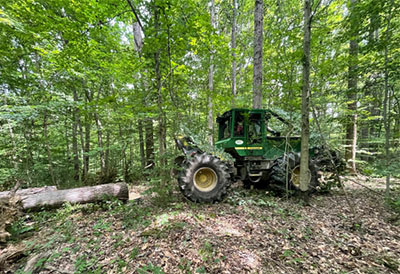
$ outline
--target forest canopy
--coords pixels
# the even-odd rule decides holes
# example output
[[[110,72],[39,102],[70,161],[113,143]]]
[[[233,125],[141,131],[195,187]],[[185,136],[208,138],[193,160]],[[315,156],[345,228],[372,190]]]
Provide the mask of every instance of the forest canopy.
[[[253,92],[254,1],[237,0],[212,2],[199,0],[149,1],[134,0],[118,1],[21,0],[17,1],[0,0],[0,190],[10,189],[18,180],[26,187],[56,185],[62,188],[78,185],[90,185],[122,179],[128,182],[140,180],[152,167],[153,181],[169,177],[169,166],[177,153],[173,137],[184,128],[199,140],[206,141],[216,137],[215,118],[232,107],[252,108]],[[399,45],[400,37],[399,1],[360,1],[312,1],[310,53],[310,145],[321,145],[321,134],[331,147],[343,151],[354,145],[355,156],[345,156],[360,171],[369,175],[399,175],[400,105]],[[303,51],[303,1],[275,1],[265,0],[263,4],[262,107],[276,111],[300,130]],[[348,135],[349,124],[353,125],[353,135]],[[349,89],[349,80],[356,83]]]

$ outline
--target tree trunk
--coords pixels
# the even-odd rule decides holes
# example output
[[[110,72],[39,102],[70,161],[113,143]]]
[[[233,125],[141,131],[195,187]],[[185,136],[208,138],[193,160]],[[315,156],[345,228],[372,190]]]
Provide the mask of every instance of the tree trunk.
[[[262,76],[263,70],[263,0],[255,0],[254,23],[254,55],[253,78],[253,108],[258,109],[262,108],[262,86],[263,74]]]
[[[70,153],[70,149],[69,136],[68,129],[69,131],[68,121],[68,117],[66,116],[64,123],[65,134],[66,148],[66,155],[67,161],[70,161],[71,158]],[[69,109],[67,107],[67,113],[69,113]]]
[[[80,117],[81,116],[80,111],[76,114],[78,114],[78,125],[80,140],[80,154],[82,163],[84,166],[84,160],[85,142],[83,128],[82,123]],[[84,178],[84,167],[82,167],[82,174],[81,179],[83,182]]]
[[[146,142],[145,140],[146,146],[146,165],[150,167],[154,165],[154,147],[153,128],[153,120],[150,118],[146,118],[145,123],[145,136]]]
[[[90,116],[88,112],[88,104],[91,100],[90,98],[90,94],[88,90],[86,90],[85,95],[85,104],[86,110],[85,119],[84,124],[85,122],[85,143],[83,161],[84,161],[83,168],[83,176],[82,180],[85,180],[89,172],[90,156],[89,157],[90,147],[90,134],[91,129]]]
[[[348,115],[346,129],[346,150],[345,157],[347,161],[351,163],[351,170],[354,174],[357,172],[356,167],[356,158],[357,136],[357,83],[358,83],[357,79],[358,75],[357,71],[357,67],[358,45],[357,38],[352,38],[357,36],[357,27],[359,23],[357,21],[357,17],[355,11],[356,0],[350,0],[350,26],[351,30],[350,32],[351,38],[350,42],[349,55],[348,83],[347,98],[348,102],[347,107],[350,114]]]
[[[146,164],[146,160],[144,146],[143,128],[143,123],[141,119],[139,119],[138,122],[139,141],[140,156],[141,166],[143,168],[144,168]]]
[[[24,210],[33,209],[39,209],[43,207],[58,207],[67,202],[71,204],[81,204],[85,203],[102,201],[111,197],[115,197],[121,200],[128,200],[129,196],[129,192],[128,187],[126,183],[118,183],[116,184],[108,184],[89,187],[76,188],[72,189],[61,190],[51,191],[29,195],[25,196],[22,200],[22,205]]]
[[[161,48],[158,48],[154,54],[155,66],[156,84],[157,94],[158,118],[159,126],[158,130],[159,150],[159,155],[160,159],[159,164],[162,169],[166,164],[165,158],[166,144],[166,135],[165,114],[163,108],[162,84],[161,82],[160,61]],[[159,7],[155,4],[154,11],[154,21],[156,33],[155,36],[157,39],[159,32]]]
[[[304,192],[308,190],[309,182],[311,175],[309,169],[309,111],[310,89],[310,52],[311,30],[311,7],[310,0],[304,0],[304,28],[303,51],[303,74],[302,97],[302,108],[301,145],[300,172],[300,189]]]
[[[45,192],[53,191],[57,190],[57,187],[55,186],[46,186],[44,187],[30,188],[17,190],[15,193],[15,195],[23,197],[26,196],[40,193]],[[0,199],[6,198],[10,197],[11,193],[11,191],[3,191],[5,192],[0,192]]]
[[[74,105],[73,113],[73,117],[72,138],[72,147],[73,153],[74,173],[74,179],[75,181],[79,181],[80,177],[80,166],[78,148],[78,140],[77,136],[78,132],[78,115],[79,111],[77,107],[75,106]],[[76,103],[78,102],[78,98],[75,88],[73,91],[74,102]]]
[[[397,111],[396,115],[394,115],[395,122],[394,123],[394,128],[393,132],[396,134],[392,137],[396,138],[400,138],[400,99],[398,97],[394,96],[394,97],[396,101]]]
[[[389,7],[389,11],[387,23],[386,36],[386,40],[384,52],[384,80],[385,84],[384,97],[383,116],[384,120],[385,136],[385,164],[386,168],[390,168],[390,111],[389,106],[390,102],[389,87],[389,82],[388,84],[389,79],[388,64],[389,60],[388,55],[389,54],[387,45],[390,40],[390,28],[392,12],[393,0],[392,1]],[[391,176],[390,172],[387,172],[386,177],[386,197],[389,198],[390,196],[390,176]]]
[[[105,161],[105,171],[107,176],[107,178],[110,172],[110,134],[107,130],[106,132],[106,140]]]
[[[44,110],[43,124],[43,128],[44,142],[47,153],[48,162],[49,166],[48,165],[50,176],[51,176],[52,184],[53,184],[57,185],[57,181],[55,177],[53,165],[51,150],[49,143],[48,134],[48,128],[47,119],[48,117],[47,110]]]
[[[25,168],[27,176],[27,186],[29,187],[32,183],[32,178],[31,171],[33,170],[34,160],[33,156],[32,147],[28,144],[31,144],[32,138],[32,130],[34,123],[33,121],[27,121],[27,122],[24,127],[24,134],[25,142],[27,153],[27,159],[25,164]]]
[[[232,107],[236,106],[235,105],[235,101],[237,92],[236,79],[236,65],[237,67],[236,60],[236,24],[237,0],[232,0],[232,23],[231,38],[231,42],[232,62]]]
[[[103,127],[100,118],[96,108],[96,110],[94,113],[95,120],[97,128],[98,143],[100,159],[101,173],[104,174],[105,174],[106,165],[104,152],[103,141]],[[100,93],[100,89],[98,92],[97,98],[97,102],[99,101]]]
[[[104,151],[103,142],[103,127],[98,114],[97,112],[94,113],[97,129],[98,145],[99,149],[100,161],[100,165],[102,174],[106,173],[105,172],[106,166]]]
[[[213,81],[214,77],[214,51],[213,46],[211,43],[210,63],[209,67],[208,80],[208,87],[209,91],[208,100],[208,131],[209,129],[208,141],[210,145],[213,145],[213,99],[214,85]],[[211,24],[213,30],[215,27],[215,1],[211,0],[211,7],[210,12]]]
[[[8,129],[12,146],[12,160],[15,171],[19,170],[18,169],[17,149],[17,147],[14,135],[12,126],[9,119],[7,119],[7,121]],[[5,96],[4,99],[4,105],[7,105],[7,101]]]

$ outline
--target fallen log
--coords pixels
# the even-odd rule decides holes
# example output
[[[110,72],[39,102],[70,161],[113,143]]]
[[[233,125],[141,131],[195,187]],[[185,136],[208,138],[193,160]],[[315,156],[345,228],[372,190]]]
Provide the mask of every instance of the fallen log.
[[[40,193],[49,191],[53,191],[57,190],[57,187],[55,186],[47,186],[43,187],[39,187],[33,188],[21,189],[16,191],[15,195],[23,197],[24,196]],[[11,194],[11,191],[3,191],[5,192],[0,192],[0,199],[4,198],[8,198]]]
[[[103,200],[108,197],[114,197],[120,200],[128,200],[129,194],[128,187],[126,183],[118,183],[114,184],[107,184],[89,187],[84,187],[71,189],[51,191],[44,192],[25,196],[21,198],[22,206],[24,210],[33,209],[38,209],[44,207],[60,207],[64,203],[68,202],[72,204],[83,203],[97,202]]]
[[[26,248],[24,244],[19,244],[15,246],[11,245],[1,250],[0,255],[0,273],[7,273],[6,268],[7,266],[12,264],[21,257],[26,255],[25,254]]]

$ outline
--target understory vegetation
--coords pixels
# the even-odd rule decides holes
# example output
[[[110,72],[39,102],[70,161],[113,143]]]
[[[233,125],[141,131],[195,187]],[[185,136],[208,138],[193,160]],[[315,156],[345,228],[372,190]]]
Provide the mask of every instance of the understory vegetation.
[[[304,207],[299,199],[278,197],[262,190],[245,190],[239,186],[234,187],[230,196],[222,203],[209,205],[189,203],[178,193],[174,192],[173,198],[161,203],[159,197],[144,194],[140,201],[132,201],[125,204],[117,200],[85,205],[66,205],[61,209],[25,214],[10,227],[13,246],[23,246],[23,253],[19,259],[8,265],[3,270],[15,273],[24,273],[25,262],[36,255],[44,255],[35,264],[40,273],[51,273],[56,269],[61,273],[104,273],[109,272],[164,273],[224,273],[263,272],[267,273],[330,272],[349,273],[356,269],[363,273],[397,273],[400,269],[400,241],[399,234],[400,212],[386,206],[381,198],[384,194],[378,180],[363,181],[372,191],[346,180],[345,190],[335,189],[328,194],[313,196],[310,206]],[[396,181],[396,193],[400,192],[400,182]]]

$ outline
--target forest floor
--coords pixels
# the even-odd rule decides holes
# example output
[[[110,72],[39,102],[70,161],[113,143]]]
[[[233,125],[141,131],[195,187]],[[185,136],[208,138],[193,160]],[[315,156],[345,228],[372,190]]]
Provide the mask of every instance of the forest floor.
[[[336,189],[327,194],[313,196],[308,207],[295,198],[274,197],[262,190],[246,190],[238,186],[234,187],[226,200],[218,204],[194,204],[183,199],[180,193],[173,194],[167,203],[148,195],[124,205],[117,201],[73,206],[67,205],[57,210],[40,212],[24,216],[14,228],[20,235],[2,249],[21,248],[21,255],[6,263],[2,271],[6,273],[24,273],[24,268],[27,263],[41,273],[302,273],[400,273],[400,215],[385,205],[383,195],[384,180],[365,177],[347,177],[344,190]],[[395,187],[400,190],[400,181],[395,181]],[[356,184],[350,180],[366,185],[369,189]],[[135,185],[132,190],[141,189]]]

